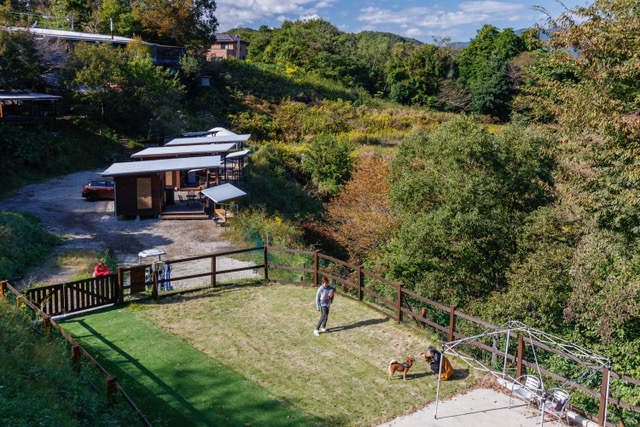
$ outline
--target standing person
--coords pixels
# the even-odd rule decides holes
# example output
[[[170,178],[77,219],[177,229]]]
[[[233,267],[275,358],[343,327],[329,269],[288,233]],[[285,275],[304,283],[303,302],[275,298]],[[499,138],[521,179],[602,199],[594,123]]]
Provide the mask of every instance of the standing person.
[[[109,271],[106,265],[102,262],[98,262],[94,268],[93,276],[94,278],[96,277],[105,276],[109,275]]]
[[[319,336],[320,332],[326,332],[326,325],[329,313],[329,309],[333,298],[335,289],[330,286],[327,278],[323,276],[321,283],[322,283],[317,292],[316,297],[316,303],[317,311],[321,311],[321,316],[313,333],[317,336]]]

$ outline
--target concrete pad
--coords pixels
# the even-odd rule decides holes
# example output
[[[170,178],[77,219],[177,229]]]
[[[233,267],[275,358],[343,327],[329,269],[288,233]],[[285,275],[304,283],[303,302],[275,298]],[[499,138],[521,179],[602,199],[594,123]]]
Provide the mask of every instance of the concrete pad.
[[[534,427],[540,423],[540,412],[533,404],[527,411],[527,405],[522,401],[514,398],[511,409],[508,408],[509,396],[490,389],[477,389],[472,391],[438,403],[438,419],[434,419],[436,403],[431,403],[426,407],[409,415],[396,418],[389,422],[379,425],[385,427],[422,427],[426,426],[435,427]],[[565,423],[545,421],[544,426],[563,426]]]

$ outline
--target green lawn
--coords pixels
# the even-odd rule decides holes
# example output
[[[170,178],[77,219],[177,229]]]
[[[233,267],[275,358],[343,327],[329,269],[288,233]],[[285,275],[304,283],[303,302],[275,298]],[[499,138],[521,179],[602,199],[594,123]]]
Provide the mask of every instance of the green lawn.
[[[125,390],[153,425],[185,426],[190,425],[291,425],[308,425],[313,422],[305,413],[283,401],[272,396],[265,390],[183,341],[166,332],[127,308],[111,308],[95,313],[78,316],[59,323],[81,343],[112,375],[116,375]]]
[[[282,285],[236,287],[130,304],[127,308],[113,309],[70,319],[63,323],[66,329],[102,356],[112,361],[107,368],[114,367],[134,399],[151,418],[162,418],[168,425],[184,424],[184,419],[201,424],[308,425],[317,420],[330,425],[368,425],[388,419],[435,399],[437,380],[423,360],[417,360],[404,382],[399,374],[389,382],[387,370],[390,360],[418,354],[430,344],[427,334],[411,331],[356,302],[337,296],[332,308],[328,325],[329,333],[317,337],[312,334],[318,315],[314,304],[315,289]],[[476,381],[465,369],[457,369],[451,381],[442,384],[441,395],[448,396],[472,386]]]

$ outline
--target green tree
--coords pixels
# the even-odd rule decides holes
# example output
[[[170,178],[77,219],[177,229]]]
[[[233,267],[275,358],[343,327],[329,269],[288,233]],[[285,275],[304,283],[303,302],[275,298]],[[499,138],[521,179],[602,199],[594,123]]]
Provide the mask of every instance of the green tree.
[[[44,81],[41,79],[42,68],[42,59],[36,45],[33,35],[27,31],[13,31],[0,28],[0,86],[4,89],[33,89]]]
[[[507,71],[507,65],[509,60],[515,57],[526,49],[525,42],[509,28],[502,31],[491,25],[484,25],[477,33],[476,37],[472,39],[469,45],[463,49],[456,59],[456,63],[463,81],[469,86],[472,107],[477,113],[494,115],[504,120],[508,117],[512,92]],[[526,37],[531,38],[528,32]]]
[[[133,15],[141,24],[144,40],[182,45],[201,45],[213,42],[215,38],[215,31],[217,27],[217,21],[214,15],[216,5],[213,0],[180,0],[173,2],[169,2],[161,0],[136,0],[132,3]]]
[[[135,42],[129,45],[126,52],[107,44],[78,44],[73,52],[71,67],[73,71],[72,85],[79,100],[99,117],[102,124],[106,120],[117,129],[132,129],[149,134],[161,133],[165,125],[170,122],[179,106],[178,102],[183,93],[183,89],[177,78],[168,71],[154,65],[146,46]]]
[[[141,27],[140,23],[134,16],[130,1],[126,0],[103,0],[100,5],[99,13],[100,19],[99,29],[102,34],[109,34],[111,28],[109,19],[113,19],[113,23],[114,33],[121,36],[130,37],[141,34]]]
[[[550,143],[548,137],[535,130],[516,125],[508,126],[500,136],[491,134],[471,119],[460,118],[445,123],[431,135],[422,131],[413,134],[401,142],[392,166],[390,198],[399,215],[400,227],[383,258],[390,276],[411,288],[439,301],[464,304],[472,300],[489,296],[493,291],[505,288],[508,269],[517,248],[517,235],[525,216],[552,200],[550,191],[552,162],[546,151]]]
[[[336,195],[345,183],[350,178],[354,165],[355,159],[352,155],[353,150],[348,143],[331,136],[323,135],[312,140],[305,152],[302,161],[302,167],[312,178],[318,189],[331,195]]]

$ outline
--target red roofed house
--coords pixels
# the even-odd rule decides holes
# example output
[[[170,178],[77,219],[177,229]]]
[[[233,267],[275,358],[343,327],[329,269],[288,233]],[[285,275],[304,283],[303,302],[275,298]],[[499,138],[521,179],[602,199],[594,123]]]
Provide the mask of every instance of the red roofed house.
[[[242,39],[223,33],[216,33],[216,40],[207,53],[207,60],[210,61],[213,59],[222,59],[230,57],[234,57],[242,60],[246,59],[248,42]]]

